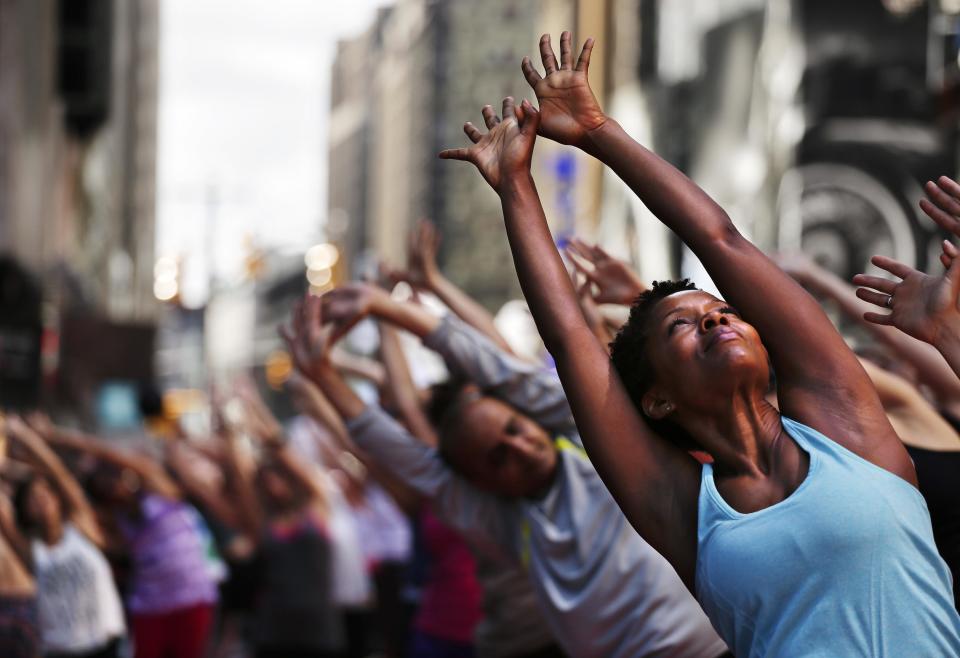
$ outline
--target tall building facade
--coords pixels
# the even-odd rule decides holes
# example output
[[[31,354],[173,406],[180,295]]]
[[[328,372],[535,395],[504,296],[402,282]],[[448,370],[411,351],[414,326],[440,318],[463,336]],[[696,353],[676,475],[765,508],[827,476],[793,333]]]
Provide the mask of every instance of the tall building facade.
[[[72,303],[78,297],[116,321],[152,320],[157,310],[152,295],[158,39],[158,0],[1,0],[0,5],[0,249],[13,255],[43,278],[51,295],[59,295],[68,280],[64,301]]]
[[[536,46],[535,26],[541,2],[520,3],[498,0],[478,4],[464,0],[402,0],[380,14],[375,25],[358,38],[340,44],[334,70],[330,148],[330,228],[333,237],[355,261],[365,248],[399,266],[405,258],[407,233],[419,217],[430,217],[445,234],[440,257],[451,277],[491,306],[517,294],[517,285],[503,233],[498,199],[467,165],[438,161],[438,151],[465,142],[461,127],[465,121],[481,122],[479,111],[483,104],[498,104],[505,95],[530,95],[519,69],[520,58]]]
[[[96,391],[98,383],[110,379],[149,379],[152,375],[153,327],[158,308],[152,294],[154,255],[154,207],[159,0],[0,0],[0,254],[16,266],[3,268],[3,277],[18,271],[31,280],[23,289],[38,292],[18,298],[36,299],[29,332],[18,326],[15,341],[2,318],[12,317],[10,309],[0,309],[0,332],[4,337],[0,363],[27,362],[39,371],[42,352],[46,375],[60,369],[60,391],[69,402],[88,407],[90,400],[78,399],[79,391]],[[6,354],[9,345],[22,345],[28,356]]]

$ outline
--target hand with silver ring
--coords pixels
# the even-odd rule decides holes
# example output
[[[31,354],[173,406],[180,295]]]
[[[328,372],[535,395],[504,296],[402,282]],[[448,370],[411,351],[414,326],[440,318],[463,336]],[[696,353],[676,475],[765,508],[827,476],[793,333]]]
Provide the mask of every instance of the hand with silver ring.
[[[893,326],[913,337],[939,348],[938,344],[945,336],[955,334],[960,338],[960,310],[957,305],[960,294],[960,258],[954,259],[946,272],[935,275],[928,275],[904,264],[883,256],[874,256],[870,261],[877,267],[893,275],[896,279],[859,274],[852,281],[860,287],[856,292],[858,297],[881,308],[889,309],[890,313],[864,313],[864,319],[875,324]]]

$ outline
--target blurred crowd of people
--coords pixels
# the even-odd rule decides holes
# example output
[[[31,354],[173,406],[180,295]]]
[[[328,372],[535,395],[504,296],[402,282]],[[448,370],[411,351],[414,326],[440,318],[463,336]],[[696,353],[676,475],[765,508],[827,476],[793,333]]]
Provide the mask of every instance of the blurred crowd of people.
[[[41,412],[5,417],[0,496],[0,654],[6,657],[64,656],[160,658],[401,656],[459,658],[691,656],[960,656],[960,619],[954,583],[960,571],[960,340],[960,253],[945,241],[942,274],[927,275],[880,256],[873,262],[900,280],[860,275],[860,291],[800,254],[765,255],[738,234],[727,216],[687,178],[628,137],[600,108],[588,86],[590,39],[574,64],[570,35],[563,33],[558,61],[547,35],[540,42],[544,76],[526,58],[521,67],[540,104],[505,99],[501,115],[484,106],[485,131],[464,125],[473,146],[440,154],[473,163],[502,200],[505,224],[524,294],[552,361],[519,356],[482,306],[444,276],[437,264],[439,234],[426,220],[411,233],[407,266],[302,299],[280,331],[295,368],[284,386],[298,414],[281,424],[247,372],[211,390],[207,434],[176,431],[132,447],[57,425]],[[580,239],[556,249],[528,169],[537,136],[579,147],[611,167],[700,258],[726,299],[711,296],[686,281],[646,283],[626,264]],[[960,185],[945,177],[928,185],[922,209],[944,229],[960,236]],[[443,359],[448,380],[423,389],[412,374],[408,345],[414,340]],[[375,360],[350,354],[337,343],[360,322],[376,324],[380,343]],[[359,378],[374,384],[376,399],[356,393]],[[841,336],[820,303],[849,331]]]

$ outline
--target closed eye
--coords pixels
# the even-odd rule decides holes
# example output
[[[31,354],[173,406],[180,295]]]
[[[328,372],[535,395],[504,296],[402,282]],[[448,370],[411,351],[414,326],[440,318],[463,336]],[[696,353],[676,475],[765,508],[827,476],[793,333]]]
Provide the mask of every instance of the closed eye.
[[[676,318],[669,324],[667,332],[668,336],[672,335],[675,329],[678,325],[686,323],[687,321],[685,318],[680,317]]]
[[[730,314],[740,318],[739,312],[731,306],[725,306],[720,309],[720,313],[726,314]]]

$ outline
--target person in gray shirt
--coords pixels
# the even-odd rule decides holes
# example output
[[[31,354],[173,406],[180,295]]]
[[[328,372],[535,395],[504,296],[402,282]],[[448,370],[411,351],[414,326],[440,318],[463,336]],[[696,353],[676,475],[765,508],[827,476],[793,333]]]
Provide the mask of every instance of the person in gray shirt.
[[[347,423],[348,430],[358,446],[423,494],[432,498],[438,515],[490,556],[518,564],[528,573],[543,615],[567,654],[579,658],[634,658],[641,656],[716,658],[728,650],[672,567],[632,529],[586,457],[562,387],[554,375],[508,355],[481,334],[449,315],[439,319],[417,305],[393,301],[383,289],[352,283],[319,297],[308,297],[294,313],[292,327],[283,330],[297,368],[318,385]],[[383,411],[360,401],[326,358],[329,344],[361,318],[372,314],[415,334],[443,357],[453,376],[474,384],[461,389],[440,421],[440,449],[426,447]],[[332,333],[321,329],[324,322],[333,326]]]

